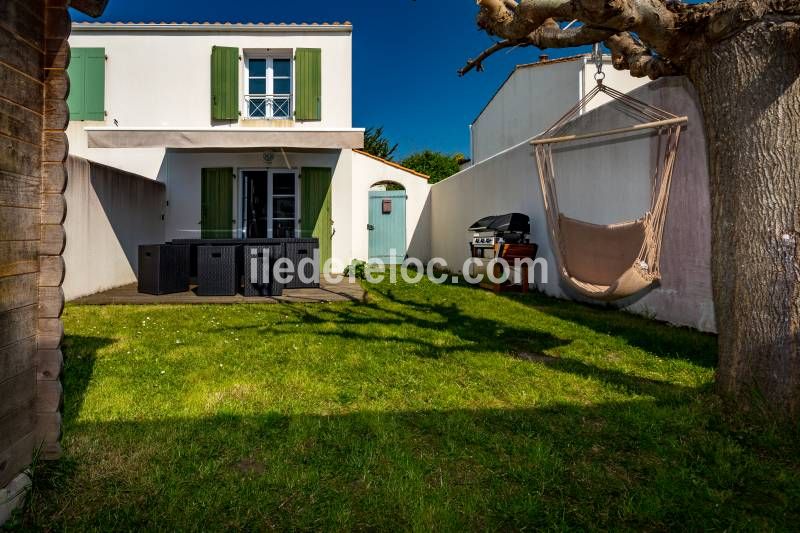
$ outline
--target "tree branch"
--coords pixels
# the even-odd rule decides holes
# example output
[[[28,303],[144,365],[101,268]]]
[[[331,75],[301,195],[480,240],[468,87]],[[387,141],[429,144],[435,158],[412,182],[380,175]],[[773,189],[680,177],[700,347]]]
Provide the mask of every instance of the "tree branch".
[[[535,6],[528,0],[523,0],[513,8],[509,8],[505,0],[476,0],[481,9],[478,15],[478,26],[491,35],[496,35],[506,39],[524,39],[548,19],[563,20],[567,18],[571,10],[571,0],[537,0]]]
[[[689,4],[677,0],[477,0],[479,7],[477,25],[491,35],[500,37],[503,44],[492,47],[461,69],[461,75],[481,65],[482,61],[498,50],[512,46],[536,46],[540,48],[559,48],[604,42],[611,49],[615,68],[629,69],[634,76],[657,77],[685,72],[699,50],[731,37],[755,23],[764,21],[783,22],[800,22],[800,0],[719,0],[698,4]],[[565,30],[559,28],[558,21],[577,20],[583,25]],[[637,43],[633,35],[642,40]]]
[[[573,27],[568,29],[561,29],[556,20],[550,19],[530,34],[520,39],[508,39],[501,41],[486,49],[478,57],[469,60],[463,68],[458,71],[461,77],[472,70],[482,71],[482,62],[495,53],[503,49],[520,46],[535,46],[542,49],[549,48],[558,48],[580,46],[600,42],[614,35],[614,30],[599,29],[586,26]]]
[[[612,51],[612,65],[619,70],[628,70],[633,77],[647,77],[654,79],[661,77],[682,74],[681,70],[670,62],[656,55],[640,43],[635,40],[631,34],[627,32],[613,35],[603,42]]]
[[[621,37],[612,40],[617,57],[616,65],[628,65],[640,76],[651,76],[676,71],[674,64],[669,64],[660,58],[668,57],[674,45],[678,15],[669,8],[664,0],[521,0],[517,3],[511,0],[476,0],[479,6],[478,25],[490,34],[504,38],[503,45],[490,48],[483,52],[477,60],[471,61],[460,71],[462,75],[481,65],[483,60],[500,49],[512,46],[536,46],[540,48],[559,48],[585,45],[606,41],[616,35]],[[583,25],[565,30],[560,28],[557,21],[578,19]],[[649,48],[637,46],[629,32],[634,32],[647,42]],[[656,54],[650,53],[650,49],[655,50]]]
[[[468,60],[465,66],[458,71],[459,76],[463,76],[474,69],[479,72],[483,71],[483,61],[498,51],[507,48],[518,46],[529,46],[527,39],[523,38],[524,39],[505,40],[496,43],[479,54],[476,58]]]
[[[549,48],[559,48],[581,46],[602,42],[604,40],[615,34],[615,31],[603,28],[597,28],[585,25],[563,29],[558,24],[555,20],[549,19],[532,33],[528,37],[532,45],[542,49]]]

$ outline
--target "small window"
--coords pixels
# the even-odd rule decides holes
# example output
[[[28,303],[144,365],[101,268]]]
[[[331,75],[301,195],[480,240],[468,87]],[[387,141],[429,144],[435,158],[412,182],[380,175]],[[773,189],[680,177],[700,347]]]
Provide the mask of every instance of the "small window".
[[[288,119],[292,117],[292,61],[288,58],[261,56],[254,54],[247,58],[246,67],[246,88],[245,101],[247,117],[257,119]]]

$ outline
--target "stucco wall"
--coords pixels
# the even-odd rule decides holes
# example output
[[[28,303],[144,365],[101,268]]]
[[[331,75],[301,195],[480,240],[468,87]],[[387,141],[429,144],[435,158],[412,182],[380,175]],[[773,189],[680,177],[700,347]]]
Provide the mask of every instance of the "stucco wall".
[[[164,242],[164,223],[161,216],[164,211],[165,189],[163,184],[80,158],[71,156],[68,160],[69,179],[65,193],[67,213],[64,225],[67,237],[64,257],[66,268],[63,290],[67,300],[135,282],[138,269],[138,245],[153,244]]]
[[[166,209],[166,240],[200,238],[202,168],[233,168],[236,177],[232,205],[235,222],[230,236],[237,238],[242,237],[242,188],[241,171],[247,169],[287,169],[286,162],[280,152],[274,152],[274,161],[267,163],[264,158],[264,151],[254,152],[190,152],[168,151],[158,179],[166,185],[168,205]],[[349,233],[350,150],[320,152],[286,152],[290,169],[298,172],[304,167],[323,167],[333,169],[332,194],[332,207],[335,233],[333,239],[333,256],[349,258],[351,254],[350,243],[346,237]]]
[[[666,228],[661,269],[663,277],[660,285],[642,297],[621,302],[623,308],[669,322],[711,331],[715,329],[710,278],[710,214],[706,152],[700,111],[692,88],[684,78],[670,78],[651,83],[632,92],[637,97],[690,119],[684,132],[676,166]],[[540,188],[532,149],[527,140],[432,187],[432,255],[444,258],[453,270],[459,270],[467,256],[467,226],[483,216],[515,211],[528,214],[532,221],[532,240],[541,245],[540,253],[549,263],[549,284],[538,283],[539,289],[552,296],[567,297],[560,285],[547,231]],[[559,197],[565,214],[598,223],[608,223],[641,216],[648,206],[650,177],[656,144],[652,136],[637,135],[622,142],[591,142],[582,149],[565,146],[555,154]],[[620,124],[619,113],[610,106],[603,106],[577,119],[574,128],[591,131]]]
[[[429,256],[429,186],[426,179],[349,150],[320,152],[286,152],[290,168],[298,171],[305,167],[325,167],[334,169],[332,185],[332,208],[334,227],[332,254],[342,269],[354,259],[366,259],[368,255],[368,190],[374,183],[387,180],[395,181],[405,186],[408,193],[407,210],[407,229],[409,253],[422,258]],[[158,177],[167,187],[166,229],[165,234],[167,240],[182,238],[200,238],[201,175],[204,168],[231,167],[237,177],[232,207],[236,222],[231,236],[241,236],[242,198],[240,170],[269,168],[282,169],[287,167],[282,155],[277,151],[273,162],[265,163],[264,152],[243,153],[233,152],[190,152],[168,151]]]
[[[352,124],[352,100],[351,33],[348,27],[326,31],[314,30],[208,31],[145,30],[90,30],[76,26],[69,40],[71,47],[104,47],[107,57],[105,79],[105,105],[107,116],[105,122],[72,122],[68,130],[72,154],[152,178],[158,172],[164,157],[164,149],[89,149],[84,127],[113,126],[116,120],[119,127],[208,127],[231,128],[239,125],[211,121],[211,74],[210,61],[212,46],[228,46],[243,49],[272,49],[289,50],[304,47],[322,49],[322,120],[292,123],[292,128],[350,128]],[[240,71],[240,94],[244,94],[244,76]]]
[[[503,150],[516,145],[538,134],[560,118],[573,104],[596,85],[593,77],[596,70],[595,65],[582,57],[571,60],[546,62],[517,67],[471,126],[472,144],[472,158],[475,163],[483,161]],[[607,58],[604,69],[607,83],[621,91],[627,92],[645,84],[649,80],[631,77],[627,71],[615,71]],[[607,102],[607,98],[601,95],[587,109],[593,109]]]

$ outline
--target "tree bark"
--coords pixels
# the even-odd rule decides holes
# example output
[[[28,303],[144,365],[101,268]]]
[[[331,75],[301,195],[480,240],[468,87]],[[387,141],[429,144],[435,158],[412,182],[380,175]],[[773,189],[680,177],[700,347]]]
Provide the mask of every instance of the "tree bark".
[[[704,113],[709,155],[712,214],[712,275],[719,336],[718,392],[737,401],[744,410],[764,408],[781,417],[800,420],[800,53],[800,32],[797,24],[760,22],[730,38],[702,50],[691,62],[688,74],[698,92]]]

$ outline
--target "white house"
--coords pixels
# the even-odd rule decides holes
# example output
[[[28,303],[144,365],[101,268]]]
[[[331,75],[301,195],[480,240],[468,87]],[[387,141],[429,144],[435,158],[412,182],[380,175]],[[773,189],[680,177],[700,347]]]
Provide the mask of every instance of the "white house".
[[[470,126],[472,164],[476,164],[529,139],[549,127],[596,85],[595,79],[596,67],[590,55],[583,54],[574,56],[549,60],[544,55],[539,62],[518,65],[507,77]],[[617,71],[612,67],[610,56],[605,56],[603,62],[603,71],[606,83],[623,92],[628,92],[648,82],[648,78],[634,78],[625,71]],[[610,101],[605,95],[600,95],[587,106],[586,112]]]
[[[390,241],[401,258],[411,250],[422,259],[429,255],[427,209],[429,187],[426,177],[361,153],[364,131],[352,125],[352,24],[110,23],[73,23],[71,38],[69,143],[71,154],[162,182],[167,187],[163,212],[164,240],[184,238],[319,237],[322,259],[334,258],[339,270],[353,259],[385,258],[387,251],[383,249]],[[381,217],[370,216],[370,188],[385,181],[402,185],[406,193],[389,199],[396,205]]]

